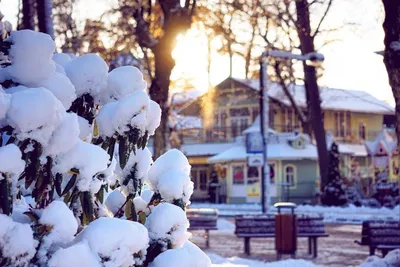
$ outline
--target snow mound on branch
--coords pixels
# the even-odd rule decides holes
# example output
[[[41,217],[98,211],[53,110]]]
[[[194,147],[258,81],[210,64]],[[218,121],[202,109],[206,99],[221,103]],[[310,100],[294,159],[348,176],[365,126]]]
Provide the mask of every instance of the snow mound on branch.
[[[193,183],[190,178],[190,171],[191,167],[186,157],[179,150],[173,149],[160,156],[153,164],[148,173],[148,180],[155,191],[160,193],[161,197],[167,201],[171,201],[182,198],[184,203],[189,204],[189,200],[193,192]]]
[[[74,86],[75,86],[77,97],[79,97],[87,93],[95,97],[107,87],[108,66],[102,58],[95,54],[87,54],[80,56],[75,59],[68,62],[65,66],[65,71]]]
[[[78,121],[80,133],[79,134],[79,138],[84,141],[90,137],[92,133],[92,130],[90,125],[88,121],[84,118],[80,116],[78,116]]]
[[[105,201],[105,204],[108,210],[114,214],[116,214],[120,207],[125,203],[126,199],[126,197],[117,189],[115,189],[109,194]]]
[[[139,265],[143,259],[139,258],[134,258],[133,254],[141,252],[143,255],[148,246],[149,241],[147,229],[140,223],[114,218],[110,218],[102,217],[92,222],[76,237],[75,242],[79,242],[86,240],[92,251],[104,259],[109,258],[105,266],[109,267],[132,266]]]
[[[194,267],[212,267],[211,262],[207,255],[190,241],[186,241],[182,248],[171,249],[166,251],[157,256],[153,262],[151,263],[150,267],[189,267],[187,266]]]
[[[57,53],[52,56],[53,61],[59,65],[63,68],[65,68],[65,67],[70,60],[71,62],[71,58],[68,54],[62,53]]]
[[[5,118],[8,110],[10,106],[11,97],[9,94],[5,93],[5,92],[0,86],[0,127],[2,124],[2,122]]]
[[[153,162],[152,157],[150,150],[146,146],[146,148],[142,150],[140,149],[135,152],[131,152],[127,163],[125,167],[122,171],[122,175],[120,180],[120,184],[122,184],[126,177],[130,175],[135,167],[135,173],[134,175],[137,180],[143,181],[146,177],[149,170]],[[132,193],[134,189],[132,179],[127,186],[126,190],[128,191],[127,194]]]
[[[23,140],[29,138],[37,141],[44,145],[48,143],[52,133],[56,127],[61,121],[65,113],[65,110],[60,101],[48,90],[44,88],[29,88],[29,90],[25,90],[14,93],[11,98],[11,104],[7,114],[8,124],[14,128],[18,139]]]
[[[13,31],[8,39],[13,43],[9,51],[9,55],[13,64],[6,68],[9,76],[13,81],[28,86],[35,86],[48,77],[52,75],[55,71],[56,66],[52,59],[52,56],[55,49],[55,44],[49,35],[42,33],[29,30],[23,30],[19,31]]]
[[[111,137],[116,131],[121,135],[130,130],[129,129],[128,125],[139,129],[143,134],[147,123],[146,116],[149,103],[149,98],[147,94],[143,91],[137,91],[127,96],[121,100],[104,105],[97,116],[96,119],[99,129],[100,135]]]
[[[60,249],[54,253],[48,264],[49,267],[70,267],[74,266],[97,267],[101,267],[98,257],[91,251],[87,243],[85,241],[72,246],[65,249]]]
[[[58,73],[54,73],[54,74],[42,82],[41,82],[39,86],[47,89],[51,91],[55,96],[58,100],[60,100],[66,110],[68,110],[70,107],[72,103],[76,98],[75,89],[74,85],[71,82],[65,75]]]
[[[160,107],[155,101],[151,100],[150,99],[149,107],[147,115],[147,122],[146,131],[147,129],[149,136],[154,135],[155,131],[159,126],[161,121],[161,114],[162,112]]]
[[[13,222],[12,219],[5,215],[0,214],[0,250],[2,253],[2,257],[7,258],[11,261],[11,266],[27,266],[30,260],[35,256],[36,250],[38,243],[33,237],[33,232],[29,225],[30,224],[25,224],[17,223]]]
[[[21,151],[20,150],[17,146],[13,144],[9,144],[9,145],[2,147],[0,147],[0,173],[4,173],[13,174],[17,176],[22,173],[25,167],[25,162],[21,159],[22,155]],[[2,180],[2,176],[0,176],[0,180]]]
[[[125,66],[114,69],[108,75],[108,83],[107,90],[105,90],[100,94],[99,99],[102,104],[104,104],[118,100],[119,100],[132,93],[139,90],[145,90],[147,87],[147,83],[143,80],[143,76],[141,72],[136,67],[130,66]]]
[[[47,254],[50,248],[54,246],[58,247],[61,245],[65,245],[73,240],[78,228],[78,224],[71,210],[67,207],[65,203],[61,201],[52,201],[42,212],[39,222],[40,224],[45,225],[51,227],[51,229],[47,235],[43,237],[40,247],[38,251],[39,261],[43,263],[47,262]]]
[[[190,235],[187,231],[189,227],[189,223],[186,217],[186,213],[182,209],[175,205],[168,203],[162,203],[153,208],[151,213],[148,217],[145,224],[149,232],[149,235],[152,240],[163,239],[170,240],[174,247],[182,247],[185,242],[189,239]]]
[[[147,94],[143,91],[137,91],[127,96],[119,101],[116,107],[114,117],[112,123],[114,130],[121,134],[130,130],[126,125],[131,125],[132,127],[140,129],[143,134],[147,123],[146,119],[146,115],[149,103],[149,98]]]
[[[45,154],[53,157],[59,154],[67,152],[75,146],[79,139],[78,138],[80,131],[79,132],[78,116],[74,113],[65,113],[63,120],[53,132],[50,140],[48,145],[45,150]]]
[[[67,173],[71,169],[76,167],[79,171],[79,179],[77,184],[79,191],[89,191],[91,182],[94,175],[103,170],[107,169],[107,165],[109,161],[109,155],[101,147],[94,145],[79,140],[74,147],[66,153],[58,155],[55,161],[55,165],[53,169],[54,172]]]
[[[63,67],[62,67],[58,64],[56,62],[56,71],[55,69],[56,73],[62,74],[66,76],[66,73]]]

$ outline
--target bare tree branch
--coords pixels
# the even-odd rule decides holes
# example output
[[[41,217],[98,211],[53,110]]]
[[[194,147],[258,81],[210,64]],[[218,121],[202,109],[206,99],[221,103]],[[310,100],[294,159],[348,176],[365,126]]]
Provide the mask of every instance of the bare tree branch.
[[[328,4],[323,15],[320,20],[317,27],[312,35],[313,40],[318,33],[322,24],[324,21],[326,17],[329,12],[330,9],[333,2],[333,0],[329,0]]]

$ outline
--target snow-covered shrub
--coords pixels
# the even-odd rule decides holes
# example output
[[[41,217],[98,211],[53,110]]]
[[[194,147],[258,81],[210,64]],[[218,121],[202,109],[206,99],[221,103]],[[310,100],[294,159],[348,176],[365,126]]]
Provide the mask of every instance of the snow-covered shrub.
[[[26,267],[30,266],[47,267],[85,266],[89,267],[168,266],[178,266],[175,257],[184,259],[179,266],[212,266],[203,252],[188,241],[190,235],[187,231],[189,225],[185,211],[193,191],[193,185],[190,179],[190,166],[185,156],[179,150],[171,150],[153,162],[151,153],[146,147],[148,139],[160,124],[161,109],[145,92],[146,84],[140,71],[133,67],[116,68],[108,74],[108,65],[96,54],[83,55],[72,59],[66,54],[54,54],[55,44],[48,35],[27,30],[11,32],[8,38],[0,38],[0,84],[0,266]],[[7,37],[7,33],[2,33],[1,37]]]
[[[374,255],[369,257],[365,260],[363,264],[360,265],[360,267],[391,267],[400,266],[400,249],[396,249],[388,253],[384,258],[380,258]]]

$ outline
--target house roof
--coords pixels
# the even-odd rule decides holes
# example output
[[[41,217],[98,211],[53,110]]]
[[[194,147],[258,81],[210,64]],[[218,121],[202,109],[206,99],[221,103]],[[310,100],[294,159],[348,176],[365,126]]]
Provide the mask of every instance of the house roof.
[[[366,142],[366,145],[370,154],[375,155],[380,144],[381,145],[384,146],[383,147],[390,156],[396,148],[397,146],[397,142],[390,134],[387,129],[383,129],[374,141],[370,141]]]
[[[325,87],[320,87],[321,108],[329,110],[342,110],[365,113],[394,114],[394,108],[382,101],[363,91],[337,89]],[[271,82],[267,85],[269,97],[285,105],[290,106],[290,102],[279,84]],[[293,85],[288,87],[297,103],[300,107],[306,107],[305,89],[304,85]],[[247,79],[231,78],[235,81],[245,86],[258,91],[260,87],[258,79]]]
[[[269,141],[267,145],[267,156],[269,160],[291,160],[310,159],[315,160],[318,158],[317,151],[316,147],[308,142],[308,137],[304,135],[300,135],[307,141],[304,148],[300,149],[292,147],[289,143],[290,140],[293,140],[294,133],[280,133],[270,135]],[[211,163],[231,161],[239,161],[246,160],[247,156],[246,148],[245,144],[241,143],[237,143],[236,145],[225,151],[214,156],[209,158],[207,162]]]
[[[183,144],[181,148],[180,149],[185,155],[190,157],[203,156],[212,156],[218,154],[227,150],[237,145],[237,143],[203,143],[199,144]],[[153,146],[148,146],[148,148],[151,152],[153,155]]]

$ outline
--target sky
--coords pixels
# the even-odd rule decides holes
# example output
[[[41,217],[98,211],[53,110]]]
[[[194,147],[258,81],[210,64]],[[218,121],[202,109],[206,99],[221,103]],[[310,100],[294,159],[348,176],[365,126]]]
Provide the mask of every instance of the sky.
[[[352,26],[347,26],[342,30],[330,35],[330,39],[338,40],[322,48],[319,52],[323,53],[325,57],[323,76],[320,81],[321,85],[337,88],[366,91],[376,97],[393,105],[394,103],[382,57],[373,52],[383,50],[384,33],[382,27],[384,15],[381,0],[336,0],[326,21],[325,26],[334,26],[346,24],[356,24]],[[208,86],[206,69],[207,59],[207,54],[204,38],[198,36],[199,32],[191,32],[186,36],[181,36],[176,50],[173,55],[177,63],[171,78],[183,75],[194,80],[199,90],[206,90]],[[80,0],[76,15],[78,19],[90,18],[97,19],[113,0]],[[213,62],[211,73],[211,81],[214,86],[229,75],[229,61],[227,57],[219,54],[212,54]],[[6,19],[15,24],[17,8],[17,0],[1,0],[0,9]],[[243,62],[238,58],[234,58],[234,66],[233,76],[238,77],[243,77]]]

